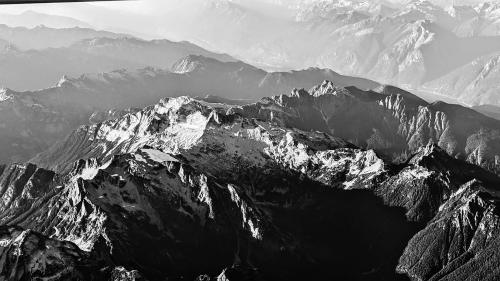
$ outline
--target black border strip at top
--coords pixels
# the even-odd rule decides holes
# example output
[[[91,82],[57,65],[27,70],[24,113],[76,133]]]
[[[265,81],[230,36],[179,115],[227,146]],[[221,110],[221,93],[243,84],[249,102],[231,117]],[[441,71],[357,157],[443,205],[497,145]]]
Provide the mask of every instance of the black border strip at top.
[[[17,4],[26,4],[47,3],[57,3],[76,2],[101,2],[108,1],[106,2],[113,1],[130,1],[128,0],[0,0],[0,5]]]

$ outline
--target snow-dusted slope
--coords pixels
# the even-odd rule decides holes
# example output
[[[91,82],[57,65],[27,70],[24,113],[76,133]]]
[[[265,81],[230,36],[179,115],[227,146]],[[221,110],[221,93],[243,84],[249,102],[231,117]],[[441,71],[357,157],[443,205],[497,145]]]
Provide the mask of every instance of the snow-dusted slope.
[[[42,154],[34,161],[41,165],[63,173],[71,169],[72,163],[81,158],[97,158],[99,162],[105,163],[114,155],[132,152],[143,146],[154,147],[174,154],[189,151],[193,160],[201,152],[207,150],[218,150],[222,145],[228,152],[227,157],[233,158],[233,152],[240,151],[248,160],[260,165],[266,162],[267,157],[280,157],[281,145],[287,146],[294,138],[302,138],[306,141],[321,147],[347,147],[352,146],[343,141],[332,138],[322,133],[315,134],[283,129],[264,122],[254,121],[249,123],[237,114],[231,114],[232,108],[226,105],[204,103],[187,97],[166,99],[160,103],[135,113],[128,114],[120,118],[89,126],[82,126],[59,145],[54,146],[54,150]],[[303,151],[307,147],[299,147],[296,153],[306,158],[301,160],[285,159],[279,160],[300,171],[300,166],[307,163],[307,151]],[[236,159],[226,162],[220,162],[229,170]],[[214,159],[203,159],[198,157],[197,161],[209,163]],[[266,150],[268,155],[262,155]],[[185,152],[184,157],[189,157]]]

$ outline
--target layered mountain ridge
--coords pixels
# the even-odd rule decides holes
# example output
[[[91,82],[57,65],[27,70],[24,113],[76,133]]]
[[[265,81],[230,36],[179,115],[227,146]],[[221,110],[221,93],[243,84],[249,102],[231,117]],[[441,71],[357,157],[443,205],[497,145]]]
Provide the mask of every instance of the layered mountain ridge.
[[[143,40],[123,34],[79,28],[56,29],[44,27],[38,27],[31,29],[16,27],[0,26],[0,38],[8,42],[8,48],[2,48],[0,54],[0,60],[4,66],[0,72],[0,85],[20,91],[31,91],[45,88],[64,75],[71,76],[78,76],[88,73],[95,73],[108,72],[118,69],[135,69],[149,67],[168,69],[177,61],[189,55],[201,55],[214,58],[224,62],[236,60],[230,56],[209,51],[188,42],[175,42],[167,40]]]
[[[261,69],[224,54],[212,52],[186,41],[146,40],[89,28],[8,27],[0,24],[0,60],[8,71],[0,74],[0,83],[33,89],[66,73],[53,87],[29,91],[0,89],[0,164],[0,203],[0,280],[181,280],[212,281],[319,280],[497,280],[500,273],[500,120],[496,120],[496,99],[494,83],[498,62],[500,5],[492,3],[446,7],[445,1],[413,0],[401,6],[385,0],[261,0],[211,0],[202,2],[182,18],[173,10],[177,23],[165,25],[174,33],[180,25],[202,45],[232,52],[235,56],[266,66]],[[439,101],[431,103],[403,89],[333,72],[330,67],[355,75],[361,75],[421,91],[423,96],[444,95],[450,99],[478,107],[471,108]],[[73,19],[29,13],[20,16],[66,25],[86,25]],[[265,69],[310,67],[302,70],[271,72]],[[177,5],[188,7],[197,0],[185,0]],[[196,26],[188,24],[191,17],[199,22]],[[239,40],[227,40],[236,33]]]
[[[78,126],[106,118],[113,112],[117,113],[132,107],[139,108],[155,103],[162,97],[185,95],[199,96],[214,95],[234,99],[249,99],[254,100],[269,95],[289,92],[294,88],[308,88],[325,80],[331,80],[343,86],[355,86],[365,89],[378,87],[378,83],[364,79],[339,75],[333,71],[313,68],[300,71],[277,73],[269,73],[241,62],[223,62],[199,56],[189,56],[180,60],[176,65],[199,65],[191,71],[180,71],[179,67],[174,68],[175,72],[152,68],[145,68],[132,71],[123,69],[107,73],[88,74],[75,78],[65,76],[53,87],[38,91],[18,92],[6,89],[1,91],[0,112],[1,117],[0,130],[4,135],[5,147],[10,147],[2,152],[0,162],[24,161],[44,150],[52,143],[59,139],[63,138]]]

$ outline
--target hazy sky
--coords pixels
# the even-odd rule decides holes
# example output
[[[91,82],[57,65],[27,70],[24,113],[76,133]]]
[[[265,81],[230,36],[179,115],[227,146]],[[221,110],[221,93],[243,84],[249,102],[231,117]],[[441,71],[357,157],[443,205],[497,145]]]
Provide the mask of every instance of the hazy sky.
[[[131,32],[142,37],[155,38],[162,38],[164,37],[175,40],[183,40],[178,34],[172,32],[168,27],[178,24],[183,18],[193,16],[191,15],[199,6],[215,0],[137,0],[132,1],[81,3],[34,4],[16,5],[8,5],[2,6],[0,13],[18,14],[29,10],[48,14],[63,15],[75,18],[84,21],[97,28],[125,32]],[[259,2],[272,2],[278,0],[237,0],[243,4],[251,6]],[[269,9],[275,14],[280,9]],[[287,0],[286,3],[296,0]]]
[[[131,1],[92,2],[90,3],[68,3],[44,4],[3,5],[0,11],[3,13],[19,13],[28,10],[33,10],[46,13],[55,14],[62,14],[75,17],[78,16],[89,17],[88,11],[93,10],[97,7],[109,12],[142,15],[160,14],[166,11],[174,9],[178,6],[184,5],[185,2],[198,3],[217,0],[133,0]],[[231,0],[237,2],[242,2],[248,5],[259,2],[270,3],[279,3],[286,4],[295,3],[301,1],[305,2],[320,1],[331,1],[329,0]],[[431,0],[429,1],[441,4],[446,4],[480,3],[488,1],[493,2],[496,0]],[[401,3],[405,3],[412,0],[385,0],[386,2]]]
[[[178,26],[184,17],[190,17],[199,5],[203,5],[210,1],[218,1],[216,0],[137,0],[132,1],[81,3],[37,4],[15,5],[6,5],[2,6],[0,12],[15,14],[30,10],[50,14],[63,15],[75,18],[84,21],[97,28],[129,33],[149,39],[156,38],[167,38],[175,40],[183,40],[182,36],[174,32],[174,28],[169,28],[169,26]],[[233,0],[241,4],[249,6],[258,6],[265,2],[269,13],[278,14],[282,9],[268,4],[271,3],[292,4],[299,1],[323,1],[321,0]],[[455,0],[455,3],[459,4],[463,2],[474,3],[485,2],[480,0]],[[452,4],[453,0],[433,0],[431,1]],[[390,2],[406,2],[409,0],[384,0]]]
[[[16,5],[5,5],[1,7],[0,13],[18,14],[28,10],[42,13],[69,16],[84,21],[97,28],[103,29],[107,29],[111,27],[115,29],[124,29],[121,31],[133,31],[154,37],[160,36],[156,30],[157,19],[163,12],[168,10],[169,3],[172,7],[176,5],[177,0],[141,0],[139,1],[133,1],[81,3],[34,4]]]

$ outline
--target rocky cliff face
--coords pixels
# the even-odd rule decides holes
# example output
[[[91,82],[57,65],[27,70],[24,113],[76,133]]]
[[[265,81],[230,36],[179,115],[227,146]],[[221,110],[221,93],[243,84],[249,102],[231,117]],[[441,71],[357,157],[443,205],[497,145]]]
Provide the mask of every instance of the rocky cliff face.
[[[495,211],[500,180],[495,174],[451,156],[447,151],[432,143],[416,149],[403,162],[396,164],[372,150],[366,150],[332,135],[327,123],[309,122],[324,131],[305,129],[302,117],[317,117],[299,110],[324,106],[341,111],[348,102],[400,116],[426,109],[428,105],[406,93],[391,97],[389,87],[378,93],[320,87],[311,94],[301,91],[293,95],[271,98],[252,106],[234,106],[204,102],[185,97],[168,99],[142,110],[130,112],[117,119],[82,127],[53,149],[37,157],[34,164],[6,166],[2,170],[0,184],[2,192],[1,223],[34,230],[49,238],[73,243],[86,254],[93,255],[103,268],[138,270],[144,276],[152,280],[170,279],[227,280],[331,280],[332,273],[346,280],[405,280],[397,271],[419,281],[436,278],[446,273],[461,279],[471,266],[478,266],[494,247],[497,215]],[[420,105],[418,110],[401,106],[402,111],[394,114],[383,101],[392,99]],[[497,263],[495,259],[479,271],[494,277]],[[468,245],[474,241],[475,248],[469,250],[459,245]],[[453,246],[447,233],[456,233]],[[134,276],[125,270],[122,276]]]

